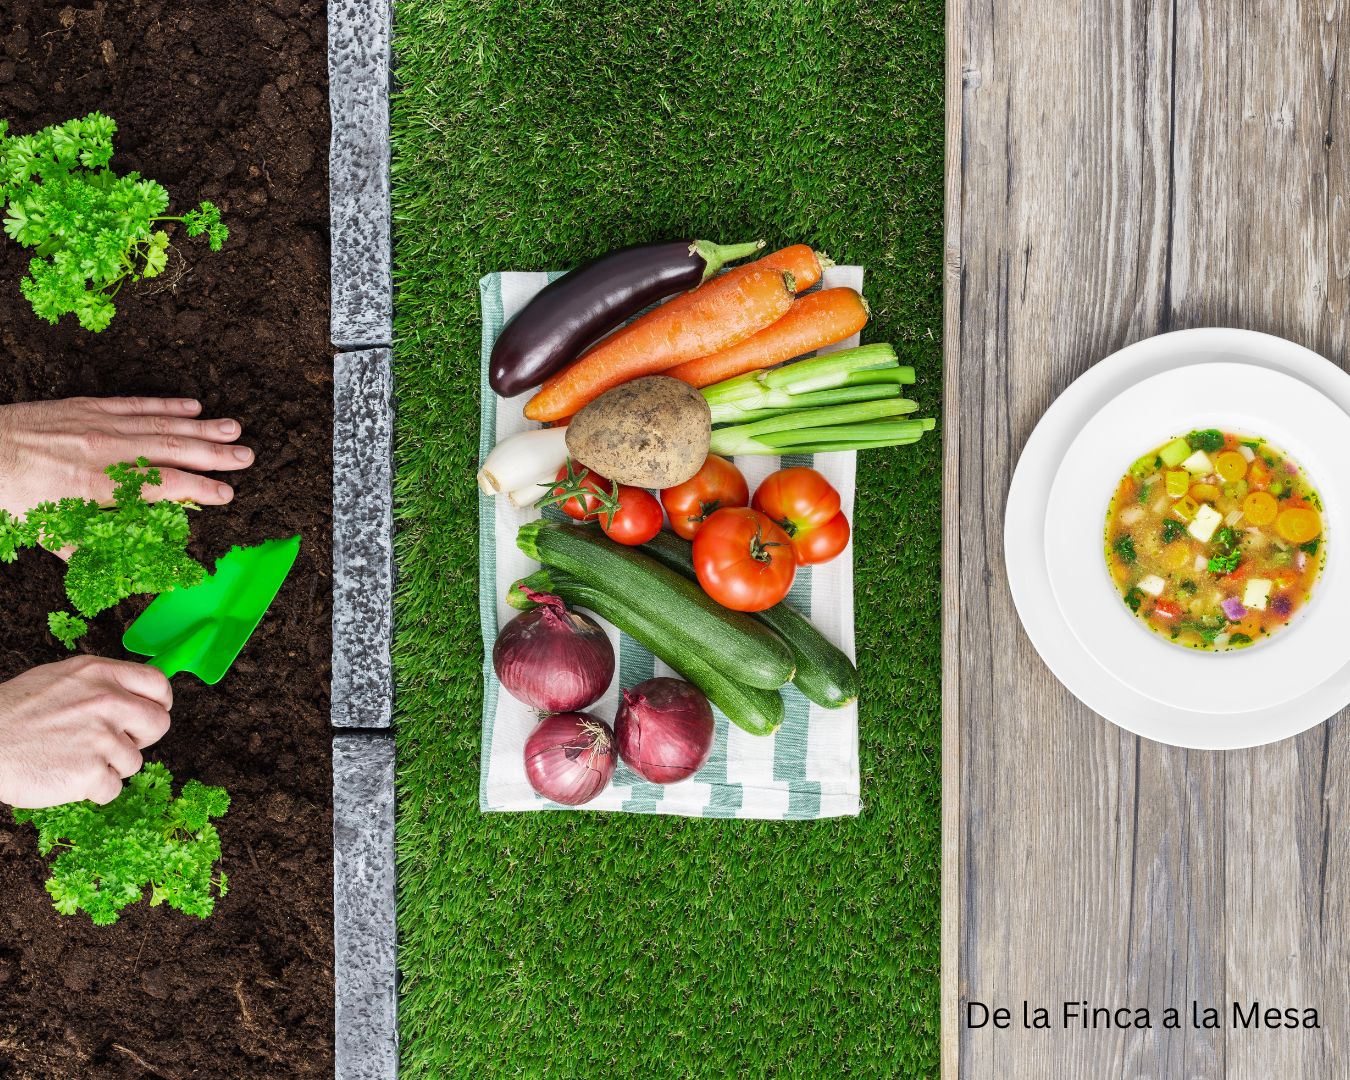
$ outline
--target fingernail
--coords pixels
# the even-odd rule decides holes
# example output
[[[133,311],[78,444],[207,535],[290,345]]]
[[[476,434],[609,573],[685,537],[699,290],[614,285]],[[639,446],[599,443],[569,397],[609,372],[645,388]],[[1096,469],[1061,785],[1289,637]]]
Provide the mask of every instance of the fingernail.
[[[251,450],[245,447],[235,447],[233,453],[236,459],[242,462],[248,462],[252,460],[253,454]]]
[[[229,435],[233,435],[237,433],[239,429],[239,425],[233,420],[226,420],[218,421],[217,427],[222,434]]]
[[[217,489],[218,495],[222,500],[227,502],[231,500],[233,496],[233,490],[227,485],[223,484],[219,484]]]
[[[183,411],[190,413],[195,413],[199,411],[201,407],[200,402],[195,399],[183,399],[180,403]]]

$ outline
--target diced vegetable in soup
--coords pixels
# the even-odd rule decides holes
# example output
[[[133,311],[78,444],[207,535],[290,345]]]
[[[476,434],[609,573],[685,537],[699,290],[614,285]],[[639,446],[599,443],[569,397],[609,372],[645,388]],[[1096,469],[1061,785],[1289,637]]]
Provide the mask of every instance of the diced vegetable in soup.
[[[1107,513],[1104,550],[1110,574],[1126,607],[1147,627],[1179,645],[1215,652],[1251,646],[1284,627],[1307,601],[1326,556],[1320,498],[1295,460],[1259,438],[1204,428],[1176,438],[1137,460],[1120,482]]]

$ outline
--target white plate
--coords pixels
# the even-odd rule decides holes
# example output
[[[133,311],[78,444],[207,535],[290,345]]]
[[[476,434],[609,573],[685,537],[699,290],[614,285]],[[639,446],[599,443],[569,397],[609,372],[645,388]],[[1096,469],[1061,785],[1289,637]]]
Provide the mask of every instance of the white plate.
[[[1325,530],[1334,533],[1336,519],[1350,499],[1350,488],[1334,465],[1350,438],[1350,416],[1306,383],[1277,371],[1248,364],[1210,363],[1177,367],[1142,381],[1112,399],[1087,422],[1069,448],[1052,484],[1045,520],[1045,558],[1054,595],[1069,626],[1084,649],[1113,677],[1159,703],[1200,713],[1229,714],[1267,708],[1287,702],[1330,677],[1347,662],[1339,631],[1349,578],[1334,572],[1338,561],[1332,553],[1310,600],[1286,628],[1244,650],[1210,653],[1176,645],[1149,629],[1125,606],[1107,570],[1103,552],[1105,517],[1112,496],[1128,467],[1143,454],[1190,430],[1213,428],[1264,437],[1299,463],[1323,498]]]
[[[1350,412],[1350,375],[1311,351],[1286,340],[1248,331],[1220,328],[1179,331],[1138,342],[1100,361],[1064,391],[1046,412],[1025,445],[1009,490],[1004,529],[1005,558],[1013,599],[1029,637],[1049,668],[1073,694],[1101,715],[1131,732],[1165,743],[1203,749],[1224,749],[1259,745],[1283,739],[1315,725],[1350,703],[1350,665],[1284,705],[1220,717],[1167,707],[1110,677],[1075,638],[1053,599],[1044,556],[1044,518],[1051,485],[1059,463],[1086,420],[1111,399],[1140,380],[1172,368],[1195,363],[1234,362],[1251,364],[1290,374],[1323,392],[1342,409]]]

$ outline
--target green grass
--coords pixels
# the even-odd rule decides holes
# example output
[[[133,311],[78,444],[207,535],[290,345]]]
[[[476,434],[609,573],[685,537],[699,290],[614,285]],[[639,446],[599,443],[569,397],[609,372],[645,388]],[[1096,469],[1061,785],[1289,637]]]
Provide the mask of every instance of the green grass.
[[[476,603],[477,279],[488,270],[561,268],[620,244],[668,237],[813,242],[839,261],[865,263],[874,318],[864,340],[891,340],[919,373],[917,396],[933,416],[940,406],[943,5],[936,3],[738,3],[610,6],[591,2],[406,0],[397,6],[397,95],[394,101],[397,310],[399,587],[397,640],[402,1061],[408,1080],[463,1076],[921,1076],[937,1074],[939,881],[939,441],[864,455],[856,525],[858,642],[864,686],[861,715],[863,816],[803,825],[575,813],[485,816],[477,810],[481,689]]]

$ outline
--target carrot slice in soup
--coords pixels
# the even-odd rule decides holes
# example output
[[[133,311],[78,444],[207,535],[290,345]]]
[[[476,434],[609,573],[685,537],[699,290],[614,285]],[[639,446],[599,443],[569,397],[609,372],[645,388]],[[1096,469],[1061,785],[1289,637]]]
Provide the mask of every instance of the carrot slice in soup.
[[[1286,541],[1293,544],[1300,544],[1308,542],[1320,534],[1321,530],[1320,518],[1316,511],[1304,508],[1291,508],[1280,511],[1276,520],[1276,532]]]
[[[1256,526],[1265,526],[1276,520],[1279,511],[1277,500],[1266,491],[1255,491],[1247,495],[1242,504],[1243,514],[1249,523]]]
[[[1232,483],[1243,478],[1247,471],[1247,462],[1239,452],[1225,451],[1217,456],[1215,463],[1217,473],[1226,483]]]

